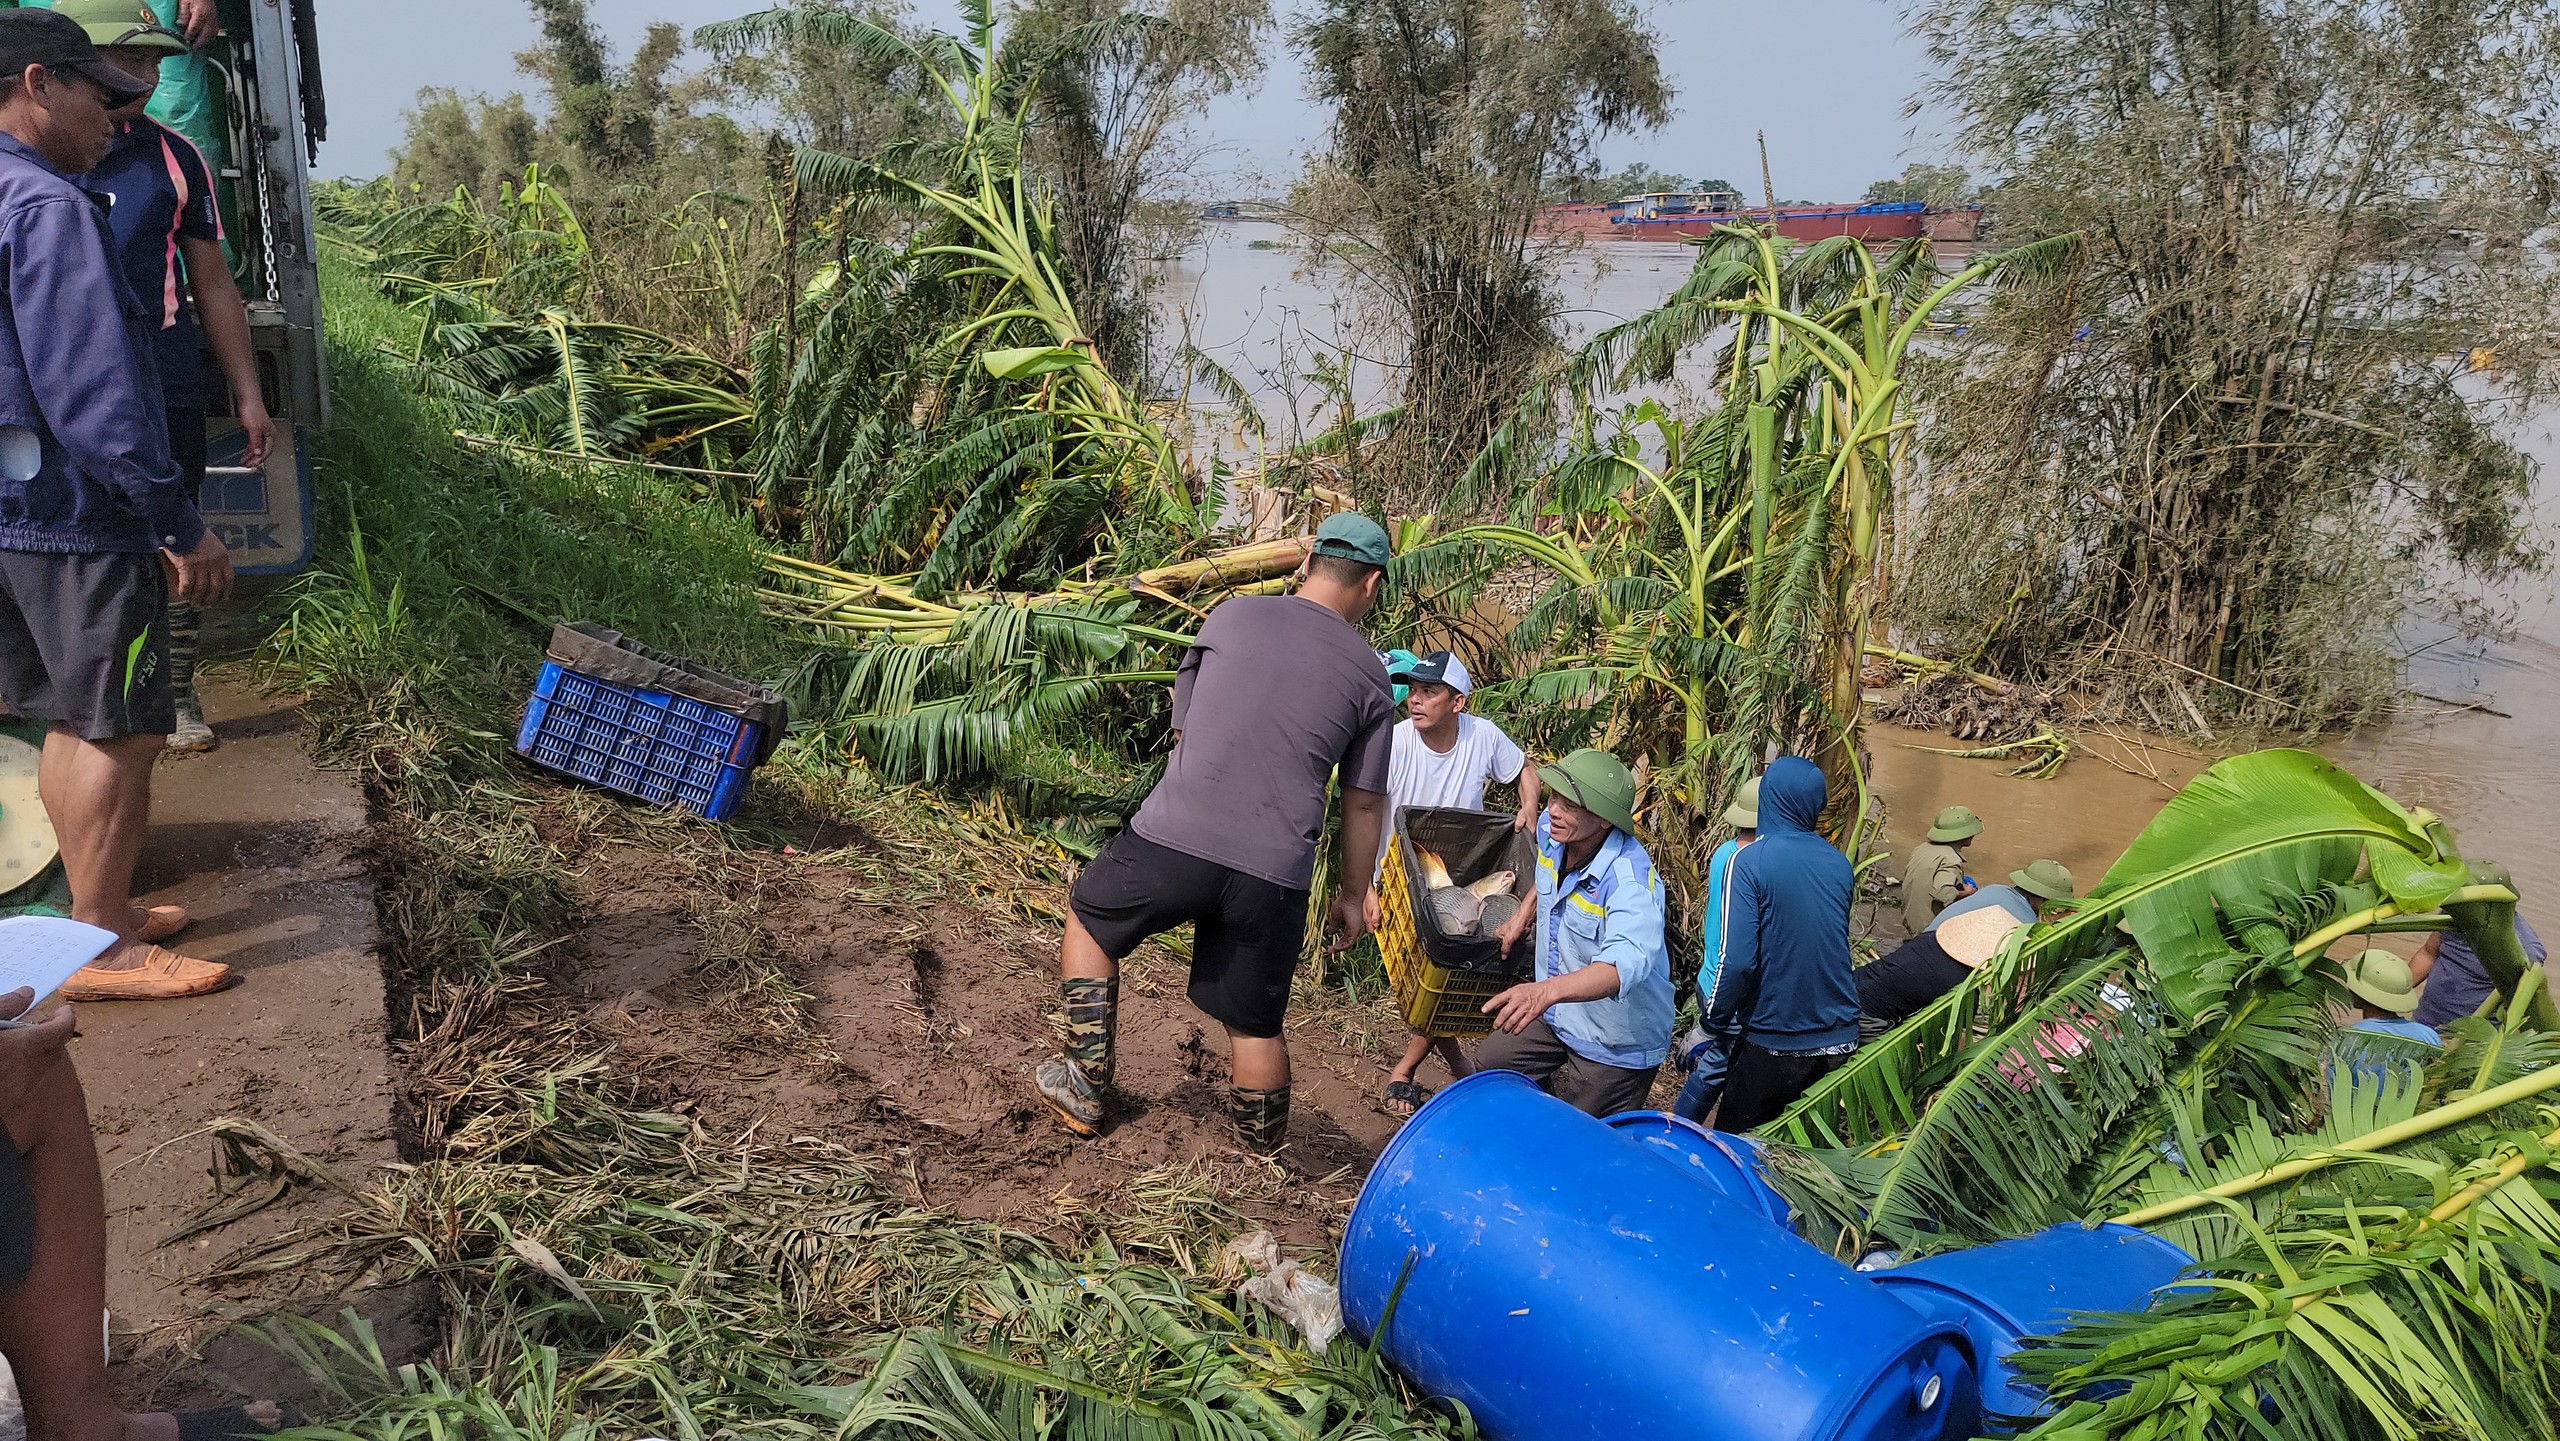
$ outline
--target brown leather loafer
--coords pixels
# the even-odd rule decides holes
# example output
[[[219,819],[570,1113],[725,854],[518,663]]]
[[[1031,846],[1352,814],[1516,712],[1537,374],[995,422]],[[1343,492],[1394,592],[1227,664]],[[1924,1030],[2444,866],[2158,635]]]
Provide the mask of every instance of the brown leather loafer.
[[[74,972],[57,994],[63,999],[75,1002],[174,999],[210,994],[236,983],[239,977],[229,966],[183,956],[156,945],[147,945],[139,964],[120,968],[105,968],[94,961]],[[140,942],[110,954],[130,955]]]
[[[192,917],[184,907],[175,905],[136,906],[144,914],[145,921],[138,938],[145,943],[156,945],[174,938],[191,924]]]

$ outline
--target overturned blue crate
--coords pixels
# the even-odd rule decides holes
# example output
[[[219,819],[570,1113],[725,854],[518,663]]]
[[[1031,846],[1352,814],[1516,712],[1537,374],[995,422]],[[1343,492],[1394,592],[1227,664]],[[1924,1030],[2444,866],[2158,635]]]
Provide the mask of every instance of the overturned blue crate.
[[[534,763],[655,805],[676,807],[713,820],[726,818],[745,791],[751,771],[768,756],[788,720],[781,698],[768,689],[656,651],[600,626],[566,624],[556,627],[517,737],[516,750]]]

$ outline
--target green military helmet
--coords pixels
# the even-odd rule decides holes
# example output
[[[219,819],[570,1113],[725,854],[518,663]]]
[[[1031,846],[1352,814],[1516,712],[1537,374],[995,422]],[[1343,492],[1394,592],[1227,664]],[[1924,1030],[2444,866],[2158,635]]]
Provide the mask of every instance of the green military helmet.
[[[54,0],[42,8],[50,8],[81,25],[92,42],[101,48],[130,47],[181,55],[191,52],[186,40],[166,27],[143,0]]]
[[[1757,814],[1761,784],[1757,776],[1743,784],[1721,816],[1725,824],[1744,830],[1758,829]]]
[[[2052,859],[2038,859],[2025,868],[2010,873],[2009,881],[2019,889],[2048,901],[2070,900],[2075,894],[2074,878],[2068,869]]]
[[[1927,836],[1927,840],[1934,843],[1950,843],[1977,835],[1984,827],[1977,814],[1967,807],[1959,805],[1948,807],[1939,812]]]
[[[2389,1013],[2404,1015],[2416,1009],[2420,996],[2409,961],[2389,951],[2375,948],[2361,951],[2345,963],[2345,983],[2349,991],[2372,1006]]]
[[[1631,835],[1636,831],[1633,814],[1637,788],[1633,775],[1619,759],[1606,752],[1586,747],[1538,770],[1541,785],[1609,822],[1614,827]]]

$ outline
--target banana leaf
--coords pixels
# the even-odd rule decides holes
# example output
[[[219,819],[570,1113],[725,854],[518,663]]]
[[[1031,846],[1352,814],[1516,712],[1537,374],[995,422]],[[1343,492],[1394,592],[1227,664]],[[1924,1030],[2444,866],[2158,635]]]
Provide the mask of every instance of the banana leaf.
[[[2173,1096],[2204,1106],[2210,1128],[2239,1123],[2254,1106],[2282,1123],[2310,1119],[2339,990],[2296,945],[2331,922],[2388,904],[2405,913],[2428,913],[2458,891],[2467,875],[2447,830],[2431,816],[2406,810],[2321,757],[2282,748],[2229,758],[2208,770],[2165,806],[2088,896],[2059,918],[2020,931],[2000,956],[1822,1080],[1759,1136],[1809,1152],[1864,1204],[1864,1215],[1842,1215],[1810,1187],[1798,1199],[1839,1227],[1845,1248],[1880,1237],[1912,1250],[2001,1237],[2045,1220],[2085,1214],[2170,1128]],[[2086,1005],[2093,987],[2115,986],[2106,1014]],[[2022,1069],[2022,1045],[2044,1052],[2048,1064]],[[2069,1036],[2061,1057],[2035,1037]],[[2030,1080],[2022,1098],[2002,1077]],[[2120,925],[2138,949],[2123,952]]]

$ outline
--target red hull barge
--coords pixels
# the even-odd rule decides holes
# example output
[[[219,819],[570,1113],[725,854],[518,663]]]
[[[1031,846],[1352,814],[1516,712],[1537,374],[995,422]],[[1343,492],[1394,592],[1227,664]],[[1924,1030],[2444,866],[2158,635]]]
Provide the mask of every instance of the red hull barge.
[[[1919,202],[1763,207],[1740,207],[1724,194],[1696,197],[1667,194],[1639,196],[1598,204],[1553,206],[1541,212],[1540,229],[1549,235],[1589,235],[1597,238],[1676,241],[1707,236],[1717,226],[1743,222],[1766,224],[1773,220],[1778,236],[1800,242],[1847,236],[1876,243],[1925,237],[1937,241],[1972,241],[1979,230],[1981,207],[1933,209]]]

